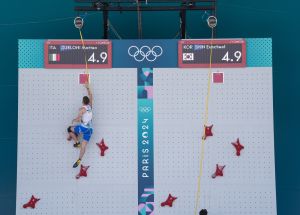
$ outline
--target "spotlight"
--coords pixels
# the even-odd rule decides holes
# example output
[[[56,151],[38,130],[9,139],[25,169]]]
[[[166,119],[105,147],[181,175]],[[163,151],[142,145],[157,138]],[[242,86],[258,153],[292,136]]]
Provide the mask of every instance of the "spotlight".
[[[196,6],[196,3],[193,1],[187,1],[186,4],[187,7],[192,7]]]
[[[102,2],[100,1],[98,1],[94,3],[94,6],[97,10],[101,10],[103,7],[104,6]]]

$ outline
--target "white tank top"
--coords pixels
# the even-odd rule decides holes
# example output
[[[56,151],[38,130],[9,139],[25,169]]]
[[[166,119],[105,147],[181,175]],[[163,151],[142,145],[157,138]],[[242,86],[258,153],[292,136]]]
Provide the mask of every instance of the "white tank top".
[[[86,111],[82,116],[81,120],[82,124],[82,126],[89,128],[92,127],[92,109],[90,105],[84,105],[83,107]]]

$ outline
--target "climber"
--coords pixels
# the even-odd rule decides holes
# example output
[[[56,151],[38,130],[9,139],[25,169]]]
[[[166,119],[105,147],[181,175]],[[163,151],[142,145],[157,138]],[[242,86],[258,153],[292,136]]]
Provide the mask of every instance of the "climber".
[[[199,213],[199,215],[207,215],[208,213],[206,209],[202,209]]]
[[[78,160],[74,163],[73,168],[76,168],[80,163],[85,153],[87,144],[89,141],[93,132],[92,123],[92,114],[93,96],[88,83],[87,84],[86,82],[85,87],[87,90],[88,96],[84,96],[82,100],[82,104],[83,106],[79,109],[79,113],[77,117],[72,121],[72,125],[75,123],[80,123],[75,126],[69,126],[67,130],[69,135],[68,138],[69,141],[73,139],[75,143],[74,143],[73,147],[81,147],[79,156]],[[78,139],[78,135],[82,135],[82,142],[80,143]]]

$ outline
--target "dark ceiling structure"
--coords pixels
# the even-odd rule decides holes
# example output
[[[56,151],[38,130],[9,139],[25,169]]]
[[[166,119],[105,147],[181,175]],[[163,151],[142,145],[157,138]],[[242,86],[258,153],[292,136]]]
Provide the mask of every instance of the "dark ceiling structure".
[[[186,11],[208,11],[212,16],[216,16],[216,6],[217,0],[130,0],[74,0],[76,4],[74,10],[79,13],[80,12],[98,11],[103,13],[103,30],[104,34],[103,38],[108,39],[109,24],[108,20],[109,12],[122,12],[126,11],[137,12],[138,16],[138,32],[139,38],[142,38],[142,11],[178,11],[180,18],[180,38],[185,40],[186,36]]]

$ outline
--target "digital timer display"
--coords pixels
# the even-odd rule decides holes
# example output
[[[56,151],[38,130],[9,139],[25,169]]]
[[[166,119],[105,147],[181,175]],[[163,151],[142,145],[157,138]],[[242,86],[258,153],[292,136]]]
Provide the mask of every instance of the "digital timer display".
[[[112,48],[111,41],[107,40],[90,40],[84,41],[84,47],[81,40],[65,40],[67,41],[59,40],[49,40],[45,42],[45,68],[85,68],[87,63],[89,68],[112,68]]]
[[[210,67],[210,63],[212,67],[246,67],[246,45],[245,40],[241,39],[236,40],[183,40],[179,41],[178,52],[178,57],[179,67],[185,68]]]

